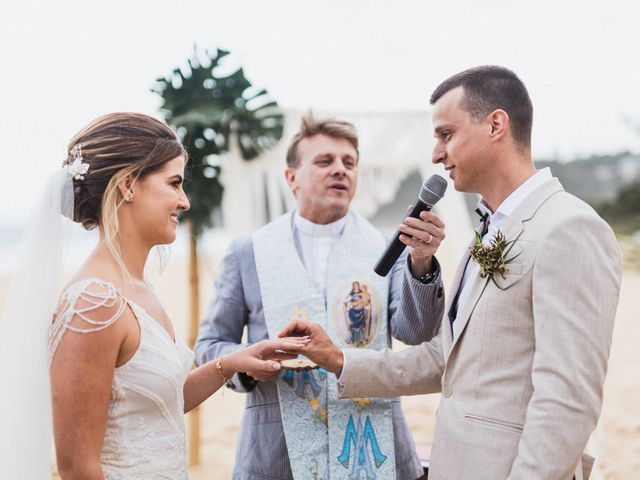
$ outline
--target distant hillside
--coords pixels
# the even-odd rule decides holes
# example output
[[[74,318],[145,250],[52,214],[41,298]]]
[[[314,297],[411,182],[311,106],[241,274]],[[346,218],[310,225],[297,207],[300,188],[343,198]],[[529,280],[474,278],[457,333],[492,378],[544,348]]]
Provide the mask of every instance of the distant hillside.
[[[567,163],[547,160],[539,160],[535,162],[537,168],[550,167],[552,172],[561,182],[566,190],[593,205],[615,200],[620,189],[640,179],[640,155],[624,152],[615,155],[599,156],[594,156],[584,159],[577,159]]]
[[[607,156],[595,156],[566,163],[562,163],[551,161],[543,161],[535,162],[538,168],[549,166],[555,176],[559,178],[566,190],[581,198],[592,205],[604,219],[609,222],[618,235],[631,235],[633,248],[633,254],[640,259],[640,155],[636,155],[626,152],[615,155]]]
[[[538,169],[550,167],[553,175],[559,179],[566,190],[592,205],[606,217],[610,217],[609,210],[614,209],[620,190],[636,182],[640,182],[640,155],[625,152],[614,155],[594,156],[583,159],[578,159],[564,163],[552,160],[536,160],[535,164]],[[383,207],[370,219],[375,226],[386,233],[391,233],[397,226],[398,218],[414,200],[422,182],[420,174],[417,170],[407,176],[398,189],[396,198],[391,202]],[[478,196],[474,194],[465,194],[465,200],[471,218],[475,221],[477,217],[473,213],[478,201]]]

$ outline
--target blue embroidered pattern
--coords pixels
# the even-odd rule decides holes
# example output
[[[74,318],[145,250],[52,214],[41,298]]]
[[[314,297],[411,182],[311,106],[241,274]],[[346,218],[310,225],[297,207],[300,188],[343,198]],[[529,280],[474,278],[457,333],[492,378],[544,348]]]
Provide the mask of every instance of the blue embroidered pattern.
[[[372,467],[368,446],[370,446],[371,452],[377,469],[385,462],[387,458],[380,450],[373,426],[368,415],[366,417],[364,429],[362,425],[362,416],[359,414],[357,430],[354,424],[353,415],[350,415],[346,430],[342,453],[337,459],[345,468],[349,468],[351,452],[351,446],[354,446],[354,457],[353,464],[349,478],[355,480],[360,479],[359,472],[364,471],[367,479],[373,479],[377,478]]]

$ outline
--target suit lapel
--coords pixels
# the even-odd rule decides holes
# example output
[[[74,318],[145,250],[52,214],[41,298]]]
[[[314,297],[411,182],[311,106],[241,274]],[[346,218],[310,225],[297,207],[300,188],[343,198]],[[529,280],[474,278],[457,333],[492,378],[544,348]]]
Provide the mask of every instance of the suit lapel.
[[[464,303],[459,307],[455,321],[456,325],[456,329],[459,329],[459,333],[452,343],[448,352],[449,356],[458,343],[470,318],[472,312],[490,280],[489,277],[481,278],[480,275],[476,275],[468,279],[469,284],[465,287],[469,290],[467,295],[464,299]]]
[[[557,179],[553,178],[540,186],[528,195],[515,210],[501,229],[507,241],[513,241],[512,247],[524,231],[526,224],[535,214],[545,201],[557,192],[563,191],[563,187]],[[478,273],[474,278],[470,278],[468,286],[469,292],[462,306],[458,310],[455,322],[462,322],[458,335],[453,342],[451,328],[447,325],[448,335],[443,336],[446,341],[443,345],[446,361],[460,340],[469,321],[475,307],[491,279],[487,277],[482,279]],[[469,251],[467,251],[459,265],[455,283],[456,291],[449,297],[453,299],[457,293],[465,266],[469,260]],[[446,311],[450,312],[451,304]]]
[[[462,279],[470,261],[470,249],[475,245],[475,235],[474,238],[468,245],[459,264],[453,281],[451,294],[448,296],[445,309],[446,314],[444,319],[446,324],[443,327],[445,331],[443,338],[443,350],[446,358],[450,352],[453,342],[453,334],[451,326],[451,317],[453,314],[452,309],[457,301]],[[476,233],[481,234],[484,223],[480,223],[478,227],[475,229]]]

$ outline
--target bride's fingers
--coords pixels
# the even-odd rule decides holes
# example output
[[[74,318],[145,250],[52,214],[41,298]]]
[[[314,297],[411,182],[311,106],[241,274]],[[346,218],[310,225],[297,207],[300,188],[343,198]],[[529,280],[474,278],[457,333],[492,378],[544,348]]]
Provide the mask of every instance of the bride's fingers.
[[[267,354],[271,353],[271,354],[279,351],[284,352],[294,352],[298,351],[303,348],[310,343],[310,339],[306,338],[301,338],[294,341],[287,339],[275,340],[266,345],[263,353]]]
[[[282,365],[278,361],[272,360],[258,360],[256,363],[254,368],[252,368],[252,371],[256,371],[256,373],[259,371],[266,372],[264,373],[278,371],[282,369]]]
[[[304,347],[309,343],[309,339],[305,339],[301,340],[297,339],[296,341],[282,340],[265,340],[253,345],[251,352],[247,352],[252,357],[259,361],[268,361],[280,359],[296,359],[299,352],[303,351]]]

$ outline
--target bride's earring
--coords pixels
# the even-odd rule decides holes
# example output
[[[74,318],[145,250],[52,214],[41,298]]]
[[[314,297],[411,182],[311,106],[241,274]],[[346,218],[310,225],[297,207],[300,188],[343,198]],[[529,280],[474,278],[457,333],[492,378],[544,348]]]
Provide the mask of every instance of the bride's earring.
[[[124,198],[125,202],[130,203],[132,201],[133,197],[133,193],[130,191],[129,191]]]

